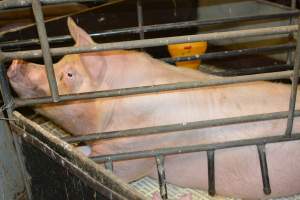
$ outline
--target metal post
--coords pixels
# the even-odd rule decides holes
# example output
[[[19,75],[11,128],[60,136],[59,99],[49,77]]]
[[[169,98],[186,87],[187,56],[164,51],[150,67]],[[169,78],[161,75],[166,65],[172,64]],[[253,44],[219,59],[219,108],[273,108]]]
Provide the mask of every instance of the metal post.
[[[216,194],[215,185],[215,174],[214,157],[214,150],[209,150],[211,151],[207,151],[208,168],[208,191],[209,195],[214,196]]]
[[[268,169],[266,157],[265,146],[264,144],[260,145],[257,145],[258,152],[259,156],[261,172],[262,176],[263,186],[263,190],[266,195],[272,194],[271,193],[271,189],[269,180]]]
[[[160,194],[163,200],[169,199],[168,198],[167,189],[165,173],[164,164],[164,156],[160,155],[159,155],[157,156],[156,157],[156,161],[158,174],[158,178],[159,184]]]

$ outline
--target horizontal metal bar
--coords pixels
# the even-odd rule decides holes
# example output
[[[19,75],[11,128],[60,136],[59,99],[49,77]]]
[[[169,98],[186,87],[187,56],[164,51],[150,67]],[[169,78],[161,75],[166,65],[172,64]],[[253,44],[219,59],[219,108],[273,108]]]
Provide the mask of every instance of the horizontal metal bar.
[[[263,190],[266,195],[270,195],[271,193],[271,188],[269,179],[268,170],[267,161],[266,157],[265,144],[259,144],[261,145],[257,145],[258,152],[259,156],[261,172],[262,176],[263,186]]]
[[[211,86],[223,85],[235,83],[249,82],[253,81],[268,80],[274,80],[279,79],[288,78],[292,75],[292,71],[286,71],[282,72],[277,72],[261,74],[232,77],[220,78],[216,78],[204,81],[180,82],[181,83],[167,84],[157,85],[137,87],[130,88],[109,90],[103,91],[84,93],[79,94],[63,95],[59,96],[60,102],[66,101],[77,100],[92,99],[99,98],[116,97],[132,95],[161,92],[165,91],[169,91],[187,89],[204,87]],[[28,106],[32,106],[38,104],[42,104],[49,103],[53,102],[51,97],[42,97],[44,98],[26,99],[18,99],[20,98],[15,99],[15,106],[17,107]]]
[[[26,7],[30,7],[31,5],[31,0],[4,0],[0,2],[0,10],[6,9],[19,8]],[[77,3],[88,2],[98,2],[103,3],[108,1],[105,0],[41,0],[41,3],[46,5],[49,4],[67,3],[72,3],[79,2]]]
[[[183,61],[188,61],[195,60],[199,59],[203,61],[204,60],[218,59],[223,58],[239,56],[244,55],[251,55],[261,53],[270,53],[282,51],[287,50],[292,50],[296,48],[296,46],[297,45],[289,43],[291,44],[276,45],[267,47],[251,48],[235,50],[215,52],[202,54],[201,55],[197,54],[193,56],[183,57],[171,58],[166,58],[160,59],[166,62],[171,63]]]
[[[150,150],[124,153],[106,155],[90,157],[96,162],[101,163],[105,162],[109,160],[115,161],[126,160],[145,158],[150,157],[154,157],[158,155],[165,155],[165,156],[169,155],[198,152],[214,150],[239,147],[271,143],[286,142],[291,141],[300,140],[300,133],[292,134],[291,138],[283,135],[278,136],[264,137],[252,139],[249,139],[220,143],[204,144],[188,146],[184,146],[167,148],[162,148]]]
[[[79,47],[67,47],[55,48],[51,49],[51,56],[60,56],[68,54],[72,54],[88,52],[94,52],[110,50],[128,49],[160,46],[164,46],[170,44],[203,41],[209,41],[225,39],[234,39],[248,37],[261,36],[281,34],[285,34],[299,30],[297,25],[290,25],[288,26],[284,26],[264,28],[241,30],[229,31],[223,32],[209,33],[192,35],[184,36],[179,36],[160,38],[139,40],[119,42],[98,44],[93,45],[89,46]],[[2,54],[4,58],[8,59],[12,59],[16,58],[20,59],[39,58],[43,56],[41,50],[30,50],[28,51],[4,52]]]
[[[288,117],[288,112],[274,112],[276,113],[271,113],[255,115],[240,116],[238,117],[226,118],[211,120],[199,121],[174,124],[167,125],[157,126],[142,128],[108,132],[97,133],[81,136],[74,136],[62,138],[65,141],[69,143],[86,142],[103,139],[112,139],[124,137],[141,136],[158,134],[167,133],[178,131],[183,131],[203,128],[219,126],[229,125],[233,124],[246,123],[258,121],[263,121],[275,119],[282,119]],[[300,110],[296,110],[295,116],[300,116]]]
[[[146,32],[150,32],[170,30],[186,28],[193,27],[201,26],[202,29],[205,26],[221,24],[228,23],[245,21],[262,20],[278,18],[283,18],[300,15],[300,11],[295,10],[293,11],[285,12],[273,14],[264,14],[252,16],[244,16],[221,18],[217,19],[203,20],[193,20],[181,22],[168,23],[143,26],[143,30],[146,34]],[[139,33],[140,29],[139,27],[132,27],[130,28],[126,28],[109,30],[98,33],[93,33],[89,35],[93,38],[105,37],[125,34],[135,34]],[[40,44],[38,39],[27,39],[29,40],[13,41],[9,41],[1,42],[0,45],[1,48],[23,47],[25,46],[36,45]],[[65,36],[49,37],[47,41],[51,44],[67,42],[72,40],[72,37],[69,35],[63,35]]]

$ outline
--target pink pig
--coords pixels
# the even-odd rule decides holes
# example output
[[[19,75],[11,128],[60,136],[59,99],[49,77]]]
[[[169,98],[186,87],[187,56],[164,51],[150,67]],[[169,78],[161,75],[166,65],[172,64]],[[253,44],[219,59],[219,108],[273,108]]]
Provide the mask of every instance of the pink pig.
[[[254,82],[175,91],[122,97],[69,102],[57,105],[42,105],[34,108],[39,112],[75,135],[80,135],[92,133],[188,122],[284,111],[288,110],[290,90],[290,85],[260,81]],[[187,69],[177,68],[155,59],[144,53],[133,51],[120,51],[65,55],[54,67],[56,77],[60,94],[78,93],[123,88],[216,78],[200,72]],[[215,182],[217,194],[228,196],[252,199],[285,196],[300,193],[300,141],[270,144],[266,145],[266,150],[272,194],[268,196],[264,195],[258,154],[255,146],[251,146],[221,150],[217,150],[215,154]],[[231,125],[158,135],[124,138],[91,142],[92,155],[101,155],[187,145],[205,144],[278,135],[284,133],[287,119],[282,119]],[[208,188],[207,159],[205,152],[167,156],[165,160],[166,177],[168,182],[181,186],[206,190]],[[19,60],[14,60],[7,73],[12,86],[19,96],[26,98],[46,96],[50,94],[45,72],[44,66]],[[128,182],[145,176],[157,177],[154,158],[146,158],[135,160],[114,162],[114,173]],[[69,19],[68,24],[70,32],[76,42],[76,46],[82,46],[89,45],[94,43],[87,33]],[[300,132],[299,118],[295,118],[293,132]]]

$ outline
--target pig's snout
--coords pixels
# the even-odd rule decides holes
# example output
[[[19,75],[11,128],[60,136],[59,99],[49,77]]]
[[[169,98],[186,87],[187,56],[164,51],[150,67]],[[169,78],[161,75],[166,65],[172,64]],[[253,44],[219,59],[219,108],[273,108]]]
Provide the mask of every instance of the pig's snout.
[[[17,79],[20,78],[21,72],[21,66],[25,64],[24,61],[20,60],[13,60],[13,61],[9,68],[7,72],[7,75],[10,80],[15,82],[19,80]]]

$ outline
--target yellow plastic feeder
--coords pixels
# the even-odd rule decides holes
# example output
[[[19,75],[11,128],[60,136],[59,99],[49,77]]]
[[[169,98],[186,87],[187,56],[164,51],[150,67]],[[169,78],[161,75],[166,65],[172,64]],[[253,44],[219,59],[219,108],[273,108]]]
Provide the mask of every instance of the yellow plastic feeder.
[[[186,57],[196,55],[200,55],[205,53],[207,49],[207,42],[197,42],[193,43],[188,43],[176,44],[168,45],[168,50],[172,57],[173,58],[182,57]],[[198,69],[198,67],[201,63],[200,60],[194,60],[192,61],[176,62],[176,66],[181,67],[191,68],[194,69]]]

